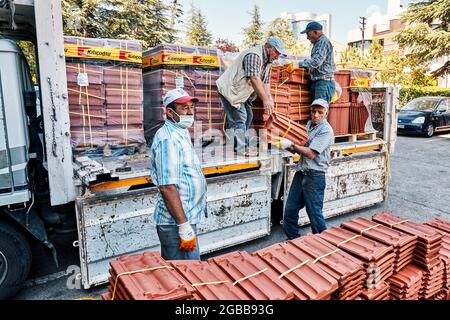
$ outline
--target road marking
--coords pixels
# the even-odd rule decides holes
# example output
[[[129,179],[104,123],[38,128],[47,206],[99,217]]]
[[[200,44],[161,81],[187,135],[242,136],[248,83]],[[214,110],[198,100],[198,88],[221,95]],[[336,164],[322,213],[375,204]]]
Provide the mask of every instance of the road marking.
[[[45,284],[48,282],[56,280],[64,277],[67,276],[67,272],[65,271],[62,271],[48,275],[32,279],[26,281],[24,285],[26,286],[24,287],[31,287],[39,285]]]

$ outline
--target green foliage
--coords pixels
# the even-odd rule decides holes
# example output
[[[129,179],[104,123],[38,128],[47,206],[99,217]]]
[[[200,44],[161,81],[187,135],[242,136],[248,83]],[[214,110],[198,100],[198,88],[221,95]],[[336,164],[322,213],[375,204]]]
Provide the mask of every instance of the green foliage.
[[[402,18],[402,22],[410,25],[398,34],[395,39],[415,60],[422,64],[428,64],[430,60],[450,55],[450,0],[432,0],[413,3],[409,6],[407,11]],[[450,62],[447,62],[440,68],[432,73],[436,76],[446,75],[450,73]]]
[[[261,18],[260,8],[256,5],[255,5],[252,12],[248,12],[251,16],[251,21],[248,27],[243,29],[245,36],[244,41],[242,45],[245,48],[249,48],[263,43],[263,34],[264,34],[263,30],[264,24]]]
[[[265,36],[265,40],[272,36],[275,36],[279,38],[283,41],[287,51],[291,52],[295,47],[298,51],[299,48],[296,48],[297,43],[297,41],[292,31],[288,21],[281,18],[277,18],[271,22],[268,27]]]
[[[182,10],[178,1],[174,0],[169,4],[162,0],[62,0],[62,12],[64,24],[64,31],[66,35],[80,36],[98,38],[132,39],[141,40],[143,47],[146,48],[154,46],[164,42],[174,42],[176,38],[177,30],[173,29],[175,24],[182,14]]]
[[[177,25],[182,23],[183,10],[183,6],[180,4],[178,0],[172,0],[170,3],[169,7],[170,13],[170,23],[169,25],[173,32],[169,37],[169,43],[173,43],[179,40],[177,36],[180,30],[177,29]]]
[[[201,46],[210,46],[212,43],[212,36],[211,32],[207,28],[207,21],[205,17],[202,13],[201,10],[192,6],[189,19],[187,33],[187,40],[188,44],[192,45]]]
[[[427,96],[439,96],[450,97],[450,89],[434,87],[403,87],[400,91],[399,103],[402,108],[406,104],[413,99],[420,97]]]
[[[37,68],[36,53],[34,45],[30,42],[26,41],[17,41],[17,44],[21,49],[26,59],[29,66],[30,72],[32,79],[33,83],[37,83]]]

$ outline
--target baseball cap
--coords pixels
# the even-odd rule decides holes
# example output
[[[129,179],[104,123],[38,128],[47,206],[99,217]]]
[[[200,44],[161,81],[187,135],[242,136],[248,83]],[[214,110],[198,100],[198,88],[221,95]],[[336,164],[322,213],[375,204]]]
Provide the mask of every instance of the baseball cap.
[[[164,107],[166,107],[173,102],[181,104],[191,101],[192,101],[196,104],[199,100],[198,99],[190,96],[186,91],[181,88],[177,88],[169,91],[164,95],[163,99],[163,103]]]
[[[280,54],[281,55],[285,56],[286,54],[285,48],[283,42],[280,38],[276,37],[271,37],[265,42],[268,44],[274,47]]]
[[[316,101],[315,99],[311,105],[312,106],[319,106],[323,107],[327,110],[329,110],[329,105],[327,101],[323,99],[316,99]]]
[[[305,30],[302,31],[301,34],[304,34],[310,31],[317,30],[323,31],[323,26],[319,23],[314,21],[309,23],[308,23]]]

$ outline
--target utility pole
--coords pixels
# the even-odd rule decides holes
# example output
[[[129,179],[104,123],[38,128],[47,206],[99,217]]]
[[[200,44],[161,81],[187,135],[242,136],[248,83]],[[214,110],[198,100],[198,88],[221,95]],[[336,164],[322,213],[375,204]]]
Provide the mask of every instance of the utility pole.
[[[361,25],[360,29],[362,33],[361,50],[362,48],[362,56],[364,56],[365,46],[365,38],[366,22],[367,18],[365,17],[360,17],[360,25]]]

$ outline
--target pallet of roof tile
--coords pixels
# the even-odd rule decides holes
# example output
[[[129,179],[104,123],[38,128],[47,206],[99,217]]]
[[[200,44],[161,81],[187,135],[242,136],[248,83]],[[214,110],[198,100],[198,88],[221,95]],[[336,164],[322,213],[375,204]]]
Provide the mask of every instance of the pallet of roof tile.
[[[187,281],[156,252],[145,252],[147,253],[128,256],[123,256],[111,262],[110,274],[111,280],[110,293],[115,295],[111,297],[112,301],[116,299],[115,293],[118,292],[118,297],[127,298],[134,300],[178,300],[190,298],[195,290]]]
[[[250,300],[250,297],[238,286],[233,286],[234,280],[230,279],[215,263],[202,261],[188,260],[184,261],[169,261],[172,266],[197,290],[197,296],[204,300]]]
[[[275,270],[279,274],[278,278],[283,279],[295,289],[295,295],[297,300],[320,300],[329,299],[332,294],[338,289],[338,284],[337,280],[321,269],[318,265],[314,264],[311,258],[296,247],[286,243],[280,243],[260,250],[253,253],[253,255],[260,257]]]
[[[308,256],[313,259],[313,263],[318,265],[322,269],[338,281],[339,287],[337,291],[332,294],[332,299],[345,300],[353,300],[361,293],[366,277],[363,267],[362,261],[361,261],[322,239],[316,235],[307,235],[296,239],[288,241],[288,244],[293,246]]]
[[[217,257],[208,260],[213,262],[219,266],[230,278],[234,280],[233,285],[237,285],[253,299],[258,300],[290,300],[294,299],[294,289],[283,280],[279,279],[277,273],[268,265],[262,260],[243,251],[234,252]]]
[[[395,230],[362,217],[358,217],[341,225],[342,228],[361,234],[362,233],[364,237],[371,239],[394,248],[395,258],[393,268],[394,274],[413,261],[413,255],[416,245],[417,237],[397,230]]]
[[[394,256],[393,247],[385,245],[347,230],[337,227],[333,227],[326,230],[318,236],[363,261],[367,276],[366,286],[372,288],[381,282],[384,281],[393,274],[393,268]]]
[[[389,277],[387,281],[390,285],[390,291],[391,299],[396,300],[419,300],[419,291],[421,290],[423,281],[423,271],[418,267],[412,264],[410,264],[401,270],[390,277]]]

